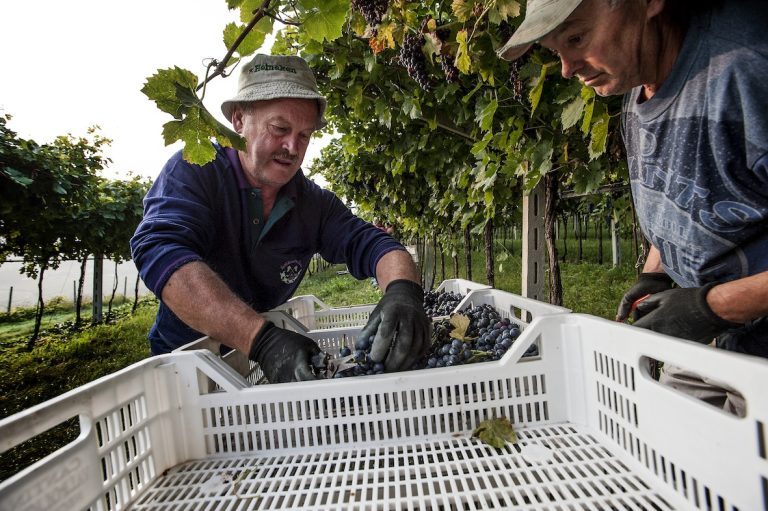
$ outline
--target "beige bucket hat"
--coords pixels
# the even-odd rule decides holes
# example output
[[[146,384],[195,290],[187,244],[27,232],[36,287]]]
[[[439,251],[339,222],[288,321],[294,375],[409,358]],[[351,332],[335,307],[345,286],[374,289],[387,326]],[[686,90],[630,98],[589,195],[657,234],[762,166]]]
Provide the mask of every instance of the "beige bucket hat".
[[[539,40],[554,30],[559,25],[581,4],[582,0],[528,0],[525,19],[510,38],[497,52],[498,56],[506,60],[516,60],[529,50],[533,43]]]
[[[313,99],[317,101],[319,114],[318,123],[318,129],[325,127],[327,123],[324,116],[327,106],[327,101],[318,91],[316,80],[311,70],[305,60],[297,56],[278,56],[258,54],[242,68],[238,84],[238,92],[236,96],[222,103],[221,108],[223,114],[231,122],[234,105],[240,102],[248,102],[284,98],[294,98]]]

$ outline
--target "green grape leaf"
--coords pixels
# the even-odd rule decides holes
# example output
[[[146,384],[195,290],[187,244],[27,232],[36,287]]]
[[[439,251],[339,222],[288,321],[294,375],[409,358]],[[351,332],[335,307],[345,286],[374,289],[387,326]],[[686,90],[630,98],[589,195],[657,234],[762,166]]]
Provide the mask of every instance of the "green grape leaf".
[[[189,100],[188,95],[182,94],[185,97],[179,97],[179,91],[192,91],[193,96],[198,80],[195,74],[189,71],[175,66],[173,69],[166,69],[158,70],[157,73],[149,77],[141,90],[149,99],[154,101],[159,109],[179,119],[183,113],[183,102]]]
[[[581,131],[586,136],[589,132],[593,114],[595,102],[595,93],[593,89],[584,85],[581,90],[581,97],[585,103],[584,112],[584,116],[582,122]]]
[[[477,115],[476,120],[480,126],[483,131],[488,131],[492,126],[495,113],[498,107],[498,102],[496,99],[492,99]]]
[[[349,9],[349,2],[342,0],[301,0],[298,2],[300,8],[305,14],[302,19],[302,29],[310,39],[321,42],[325,40],[332,41],[336,39],[342,35],[342,29],[347,17]]]
[[[561,116],[561,121],[564,131],[575,125],[579,120],[584,110],[584,101],[581,97],[577,97],[563,109]]]
[[[530,156],[531,164],[530,173],[535,173],[542,177],[552,169],[552,163],[553,147],[551,139],[545,139],[536,143]]]
[[[0,170],[13,181],[18,184],[25,187],[33,183],[34,180],[26,176],[22,173],[14,169],[9,167],[5,167]]]
[[[466,1],[468,0],[453,0],[451,6],[453,12],[456,16],[459,22],[465,22],[469,20],[472,15],[472,11],[474,6],[474,0]]]
[[[235,148],[239,150],[245,150],[245,145],[243,139],[233,131],[219,123],[205,109],[201,104],[190,107],[186,115],[181,119],[170,121],[163,126],[163,136],[167,146],[179,140],[185,143],[182,153],[184,159],[194,164],[203,165],[215,159],[215,149],[211,142],[211,138],[216,138],[221,145]]]
[[[240,20],[244,23],[249,23],[253,18],[256,11],[262,6],[263,0],[240,0]]]
[[[272,32],[272,18],[265,17],[261,19],[241,42],[236,50],[239,55],[244,56],[252,54],[262,46],[265,40],[267,34]],[[225,27],[223,35],[223,41],[227,49],[231,48],[234,43],[246,27],[245,25],[239,25],[233,22]]]
[[[513,444],[517,442],[517,437],[512,424],[506,417],[499,417],[481,422],[472,434],[472,438],[477,438],[484,443],[498,449],[504,448],[508,442]]]
[[[606,112],[602,112],[598,118],[592,124],[590,135],[590,142],[588,148],[590,160],[594,160],[604,153],[606,149],[610,115]]]
[[[531,117],[532,117],[540,101],[547,72],[547,66],[542,64],[541,68],[539,77],[538,77],[534,86],[529,92],[529,99],[531,103]]]
[[[471,60],[469,56],[469,51],[467,39],[467,30],[465,29],[458,32],[457,37],[457,41],[459,44],[456,55],[455,64],[459,71],[465,74],[469,74],[471,67]]]

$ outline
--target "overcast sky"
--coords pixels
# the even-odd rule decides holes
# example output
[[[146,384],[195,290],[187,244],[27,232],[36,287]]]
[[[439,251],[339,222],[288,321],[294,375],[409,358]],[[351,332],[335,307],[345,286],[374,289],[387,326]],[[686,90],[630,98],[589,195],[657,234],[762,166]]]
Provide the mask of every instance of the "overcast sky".
[[[106,154],[114,161],[104,175],[110,178],[125,178],[129,172],[154,179],[169,156],[181,147],[179,143],[166,147],[161,136],[162,125],[171,118],[140,92],[146,78],[160,69],[177,65],[203,77],[205,72],[203,60],[207,58],[222,58],[226,52],[221,35],[226,22],[236,21],[236,13],[228,11],[225,0],[135,0],[131,2],[116,2],[108,0],[52,0],[24,1],[2,0],[0,4],[0,62],[3,70],[0,79],[0,111],[14,116],[8,126],[22,137],[45,143],[62,134],[85,135],[89,126],[100,125],[102,135],[114,141]],[[205,105],[220,121],[225,122],[220,110],[221,102],[235,94],[237,76],[216,78],[207,86]],[[305,167],[318,153],[324,142],[314,138],[304,162]]]

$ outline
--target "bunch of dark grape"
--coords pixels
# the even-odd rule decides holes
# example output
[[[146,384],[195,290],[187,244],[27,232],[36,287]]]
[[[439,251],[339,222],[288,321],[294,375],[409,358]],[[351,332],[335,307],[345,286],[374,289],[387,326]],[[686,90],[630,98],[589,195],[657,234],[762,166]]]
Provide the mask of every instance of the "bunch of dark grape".
[[[410,77],[415,80],[422,89],[429,92],[432,88],[426,70],[426,59],[422,51],[422,47],[425,40],[423,34],[406,34],[399,54],[400,63],[405,67]]]
[[[411,369],[424,369],[462,365],[490,360],[500,360],[520,335],[520,327],[508,318],[502,318],[492,305],[483,304],[459,313],[470,319],[461,340],[450,335],[456,329],[449,319],[444,319],[434,323],[429,352]],[[353,350],[349,347],[340,348],[340,356],[352,358],[356,365],[335,374],[334,378],[380,374],[384,373],[384,365],[380,362],[374,362],[369,358],[373,337],[357,339]],[[534,344],[524,353],[525,357],[538,355],[538,347]]]
[[[377,374],[383,374],[385,365],[381,362],[373,362],[370,358],[370,350],[372,346],[373,336],[361,337],[357,339],[354,346],[355,350],[345,346],[340,349],[339,355],[342,357],[352,357],[356,365],[353,367],[337,372],[333,378],[339,378],[353,376],[359,376]]]
[[[443,26],[445,24],[441,21],[436,29],[435,33],[437,37],[441,43],[445,43],[450,36],[451,32],[450,28]]]
[[[519,75],[519,60],[511,63],[510,66],[510,74],[509,79],[512,84],[513,99],[516,101],[522,101],[524,84]]]
[[[423,306],[426,314],[429,317],[446,316],[451,314],[464,297],[464,296],[458,293],[450,292],[438,292],[434,290],[430,290],[424,294]]]
[[[379,25],[388,8],[389,0],[351,0],[351,8],[361,13],[363,17],[370,26],[375,26]]]
[[[507,318],[501,318],[498,312],[491,305],[483,304],[463,313],[470,317],[470,323],[473,327],[477,337],[474,342],[474,346],[477,351],[489,353],[488,359],[497,360],[503,356],[520,334],[520,328]]]
[[[458,81],[459,77],[459,72],[458,68],[454,65],[455,61],[454,57],[448,54],[442,54],[440,57],[441,62],[441,66],[446,78],[446,82],[450,83],[454,83]]]
[[[435,324],[430,352],[426,358],[426,368],[460,365],[488,360],[499,360],[513,344],[520,334],[520,327],[507,318],[501,318],[500,314],[491,305],[485,304],[459,313],[468,317],[470,321],[463,340],[451,337],[451,332],[455,329],[449,320],[443,320]],[[538,355],[538,349],[536,345],[532,345],[524,356],[533,356]]]

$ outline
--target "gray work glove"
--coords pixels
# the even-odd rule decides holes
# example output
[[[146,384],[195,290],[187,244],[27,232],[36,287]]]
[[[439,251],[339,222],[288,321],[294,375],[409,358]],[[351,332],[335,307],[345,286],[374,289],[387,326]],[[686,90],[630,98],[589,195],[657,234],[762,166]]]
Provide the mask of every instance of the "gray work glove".
[[[706,296],[709,291],[717,283],[711,283],[701,287],[691,288],[677,288],[653,294],[637,305],[637,312],[641,314],[641,319],[634,322],[634,326],[684,339],[691,340],[707,344],[730,328],[742,326],[726,320],[715,314],[707,303]]]
[[[314,373],[312,365],[312,357],[321,351],[314,341],[298,333],[275,326],[271,321],[267,321],[256,336],[250,351],[249,358],[258,363],[270,383],[279,383],[312,380],[318,379]]]
[[[665,272],[647,272],[639,275],[635,284],[626,292],[621,301],[617,310],[616,321],[626,321],[632,311],[632,307],[635,301],[646,295],[650,295],[671,289],[673,284],[672,280]],[[637,309],[632,317],[636,321],[643,316]]]
[[[389,282],[384,295],[370,315],[368,322],[359,335],[360,338],[374,336],[370,356],[373,362],[383,362],[387,372],[409,369],[424,355],[430,345],[430,321],[423,310],[423,288],[411,280],[401,279]]]

